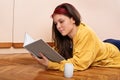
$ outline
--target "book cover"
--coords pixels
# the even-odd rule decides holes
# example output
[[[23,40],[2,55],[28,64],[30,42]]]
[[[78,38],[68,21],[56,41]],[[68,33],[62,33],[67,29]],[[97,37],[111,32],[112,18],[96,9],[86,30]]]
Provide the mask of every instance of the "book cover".
[[[51,46],[50,46],[45,42],[41,39],[35,41],[33,38],[26,33],[25,36],[24,43],[23,47],[26,49],[35,56],[39,58],[41,58],[41,56],[39,54],[40,52],[45,56],[51,61],[56,62],[61,62],[59,61],[64,60],[64,57],[63,57],[53,49],[52,48]]]

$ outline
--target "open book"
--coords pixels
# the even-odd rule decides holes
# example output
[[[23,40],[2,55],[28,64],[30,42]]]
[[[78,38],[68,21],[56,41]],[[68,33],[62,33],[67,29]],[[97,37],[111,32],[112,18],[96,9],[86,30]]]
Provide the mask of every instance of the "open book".
[[[41,39],[35,41],[33,38],[26,33],[25,36],[24,43],[23,47],[26,49],[35,56],[39,58],[41,58],[41,56],[39,54],[40,52],[45,56],[51,61],[56,62],[60,62],[60,61],[65,59],[58,53],[54,50],[53,50],[51,46],[50,46],[45,42]]]

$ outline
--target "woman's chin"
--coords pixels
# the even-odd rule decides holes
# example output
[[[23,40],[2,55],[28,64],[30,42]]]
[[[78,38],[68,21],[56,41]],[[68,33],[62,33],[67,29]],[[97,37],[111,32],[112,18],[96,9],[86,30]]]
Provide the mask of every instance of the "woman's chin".
[[[61,34],[62,36],[66,36],[66,34]]]

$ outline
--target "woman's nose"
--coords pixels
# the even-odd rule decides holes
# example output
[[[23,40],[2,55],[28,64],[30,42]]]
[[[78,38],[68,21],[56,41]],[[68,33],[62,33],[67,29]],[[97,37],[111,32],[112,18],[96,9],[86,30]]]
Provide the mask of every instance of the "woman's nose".
[[[62,26],[58,23],[57,26],[58,29]]]

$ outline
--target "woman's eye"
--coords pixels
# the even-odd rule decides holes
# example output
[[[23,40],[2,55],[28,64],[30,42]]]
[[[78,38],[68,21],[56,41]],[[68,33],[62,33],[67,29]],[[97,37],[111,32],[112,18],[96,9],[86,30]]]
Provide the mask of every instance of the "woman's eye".
[[[63,23],[65,21],[60,21],[60,23]]]

